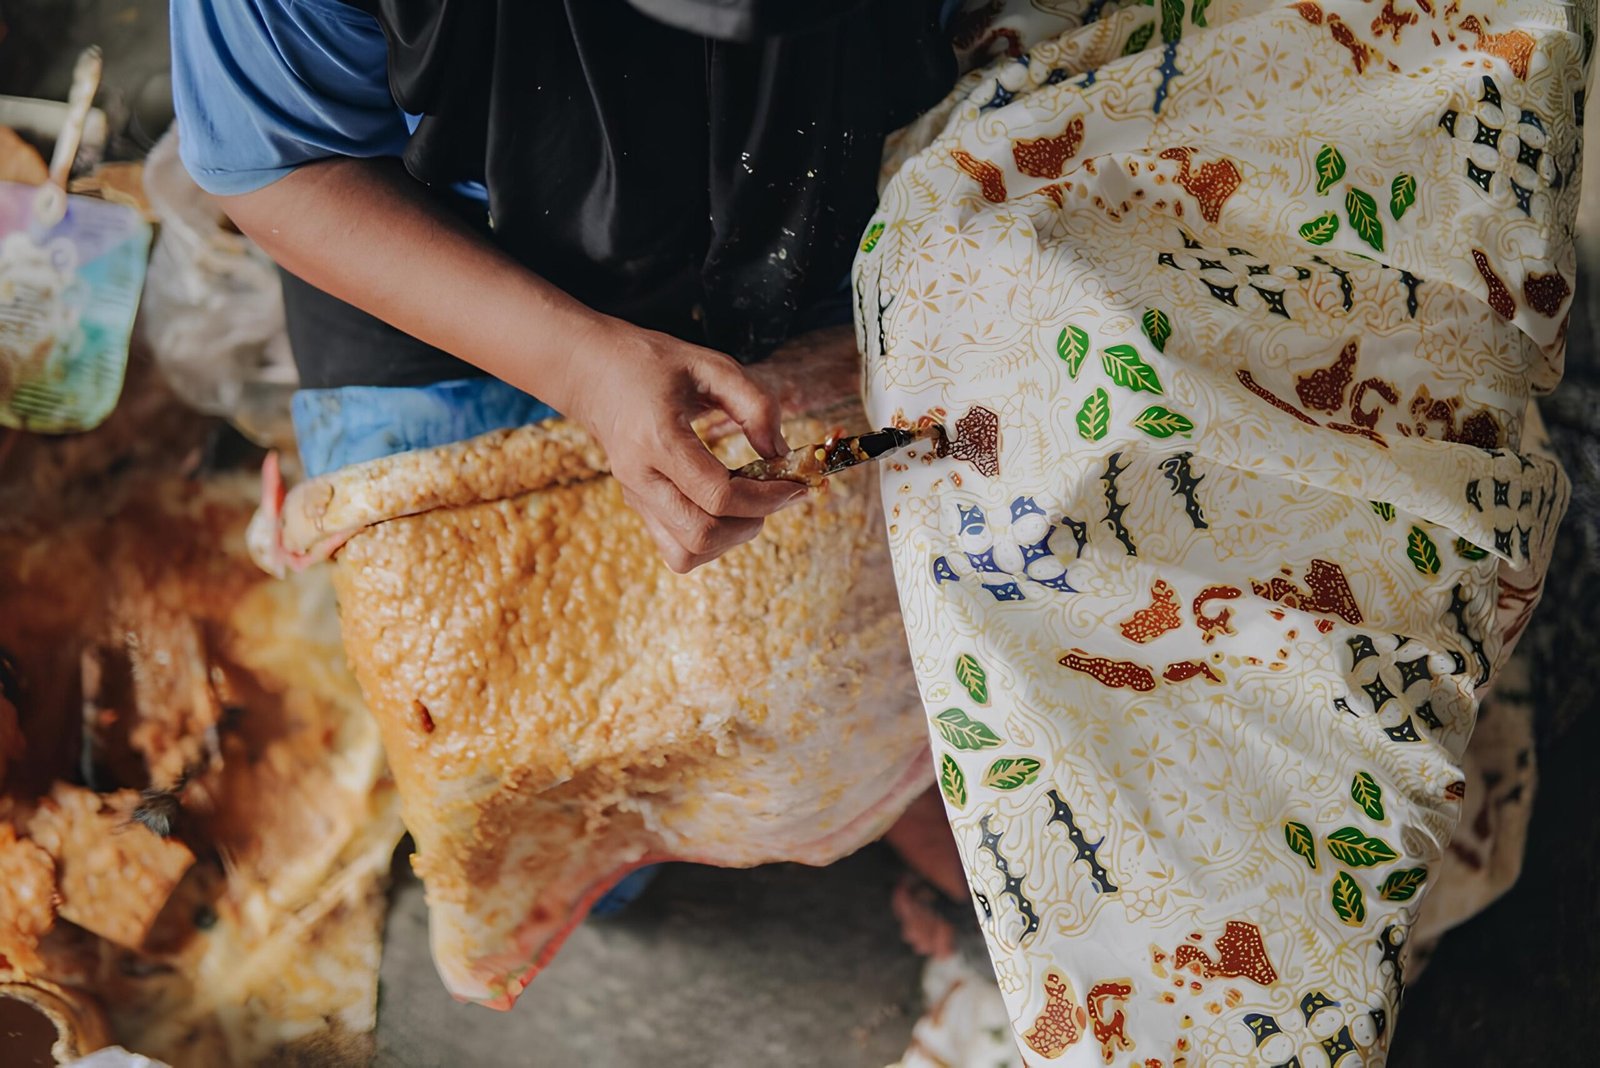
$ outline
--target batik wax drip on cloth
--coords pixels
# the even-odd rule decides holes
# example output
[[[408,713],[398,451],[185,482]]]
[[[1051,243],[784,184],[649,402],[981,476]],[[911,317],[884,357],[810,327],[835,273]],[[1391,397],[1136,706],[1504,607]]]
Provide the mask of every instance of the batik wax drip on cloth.
[[[1475,705],[1535,603],[1568,487],[1555,463],[1523,439],[1529,398],[1558,381],[1575,263],[1571,244],[1589,7],[1536,3],[1376,7],[1362,3],[1175,0],[1118,8],[1091,0],[1055,16],[1000,2],[969,12],[965,46],[1004,56],[964,77],[949,98],[889,145],[881,206],[853,275],[871,421],[942,415],[956,431],[951,460],[884,472],[882,486],[897,581],[940,780],[1022,1058],[1029,1064],[1249,1065],[1382,1063],[1400,1003],[1409,933],[1460,815]]]
[[[862,472],[842,472],[809,501],[773,517],[758,540],[685,577],[669,573],[592,440],[569,424],[553,421],[357,464],[298,486],[258,523],[271,562],[339,544],[335,570],[346,649],[384,740],[428,895],[433,954],[446,985],[456,996],[507,1009],[600,894],[639,864],[672,857],[736,867],[780,860],[825,864],[875,839],[928,783],[927,744],[897,609],[878,498]],[[820,441],[835,426],[866,430],[855,391],[860,368],[848,330],[803,340],[752,371],[783,399],[789,441]],[[726,422],[700,428],[723,463],[735,468],[751,455]],[[884,462],[917,464],[922,442]]]

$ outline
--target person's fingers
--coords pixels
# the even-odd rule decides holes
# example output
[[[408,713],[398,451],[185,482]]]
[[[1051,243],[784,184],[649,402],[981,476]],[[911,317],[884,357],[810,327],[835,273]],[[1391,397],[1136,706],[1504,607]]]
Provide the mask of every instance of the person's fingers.
[[[720,518],[709,515],[688,500],[667,477],[656,473],[625,494],[625,500],[640,514],[670,569],[681,575],[756,537],[763,526],[761,518]]]
[[[954,929],[931,904],[931,888],[908,877],[898,884],[891,897],[892,911],[900,924],[902,938],[917,954],[939,959],[954,951]]]
[[[707,359],[694,364],[693,373],[699,390],[739,425],[753,448],[764,458],[775,458],[789,451],[781,429],[781,406],[773,395],[758,385],[731,359]]]
[[[710,517],[760,518],[771,514],[805,494],[805,487],[794,482],[737,478],[717,460],[687,425],[680,424],[664,431],[656,450],[656,469],[668,479],[689,502]]]
[[[655,542],[659,555],[670,570],[680,574],[686,573],[696,565],[694,558],[686,551],[653,513],[632,491],[624,488],[624,501],[640,518],[651,538]]]
[[[678,574],[686,574],[715,558],[712,554],[690,552],[680,541],[681,535],[673,531],[658,515],[655,508],[645,502],[637,495],[625,494],[625,499],[640,516],[657,547],[660,556],[669,569]]]

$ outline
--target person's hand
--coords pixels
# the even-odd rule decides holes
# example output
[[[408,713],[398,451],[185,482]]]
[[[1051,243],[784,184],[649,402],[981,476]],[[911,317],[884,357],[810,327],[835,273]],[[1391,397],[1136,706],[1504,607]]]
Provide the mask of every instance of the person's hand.
[[[613,320],[596,335],[595,347],[574,361],[564,414],[584,425],[603,446],[628,504],[642,517],[669,568],[681,575],[758,536],[765,517],[805,495],[805,488],[794,483],[733,478],[690,428],[692,418],[716,409],[732,418],[761,457],[772,458],[789,451],[781,432],[779,402],[750,379],[735,360],[711,350]]]
[[[590,431],[605,449],[629,503],[643,518],[669,566],[681,574],[756,536],[765,517],[805,493],[796,483],[734,479],[689,429],[692,417],[716,408],[733,418],[759,453],[768,459],[785,452],[777,403],[726,356],[599,314],[522,266],[447,211],[394,159],[335,158],[306,164],[261,189],[223,199],[229,216],[278,263],[310,284],[549,403]]]

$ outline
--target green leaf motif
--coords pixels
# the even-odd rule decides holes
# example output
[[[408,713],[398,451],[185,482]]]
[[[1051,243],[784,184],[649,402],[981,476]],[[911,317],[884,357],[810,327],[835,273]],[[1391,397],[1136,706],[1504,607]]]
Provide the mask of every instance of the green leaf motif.
[[[1346,194],[1345,203],[1346,214],[1352,227],[1361,238],[1376,251],[1383,251],[1384,233],[1376,202],[1372,196],[1361,189],[1352,187]]]
[[[1291,851],[1305,858],[1311,870],[1317,870],[1316,847],[1311,830],[1304,824],[1290,821],[1284,824],[1285,839]]]
[[[1346,163],[1341,153],[1333,146],[1324,144],[1317,154],[1315,161],[1317,176],[1317,194],[1323,194],[1346,173]]]
[[[1133,55],[1143,50],[1150,42],[1154,34],[1155,28],[1155,23],[1147,23],[1134,30],[1127,40],[1121,54],[1125,56]]]
[[[987,705],[989,700],[986,673],[977,659],[970,654],[964,653],[957,657],[955,664],[955,671],[957,679],[976,703],[980,705]]]
[[[1184,5],[1182,0],[1160,0],[1160,12],[1161,36],[1164,43],[1173,44],[1181,39],[1183,30]]]
[[[872,252],[885,230],[885,224],[881,222],[875,222],[867,229],[860,247],[861,252],[866,253]]]
[[[1158,351],[1165,352],[1165,346],[1171,335],[1171,328],[1170,321],[1165,313],[1158,309],[1150,308],[1145,311],[1141,320],[1141,327],[1144,333]]]
[[[1339,230],[1338,216],[1331,210],[1298,227],[1299,235],[1309,243],[1315,245],[1323,245],[1328,243]]]
[[[1074,325],[1069,325],[1061,331],[1056,344],[1057,353],[1066,364],[1069,376],[1075,380],[1078,375],[1081,365],[1089,349],[1090,339],[1086,331]]]
[[[1097,441],[1104,437],[1108,429],[1110,412],[1109,397],[1105,389],[1097,387],[1083,403],[1076,417],[1076,422],[1080,435],[1087,441]]]
[[[1114,384],[1136,392],[1143,391],[1159,394],[1163,391],[1156,373],[1141,357],[1133,346],[1124,344],[1112,346],[1104,350],[1102,356],[1102,369]]]
[[[1398,859],[1399,854],[1383,840],[1365,835],[1359,828],[1347,826],[1333,832],[1324,839],[1331,855],[1349,867],[1371,867]]]
[[[1401,219],[1407,210],[1415,203],[1417,186],[1415,177],[1408,173],[1402,173],[1395,178],[1391,185],[1390,211],[1393,218],[1397,221]]]
[[[960,708],[949,708],[935,716],[935,726],[943,740],[958,750],[982,750],[996,747],[1002,744],[1001,738],[985,724],[971,718]]]
[[[1194,25],[1204,28],[1207,24],[1205,17],[1206,8],[1208,7],[1210,0],[1193,0],[1191,12],[1191,19]]]
[[[1418,571],[1425,574],[1437,574],[1442,566],[1434,541],[1419,527],[1413,525],[1407,539],[1407,555]]]
[[[1034,781],[1040,772],[1041,764],[1038,760],[1027,757],[1018,758],[1001,758],[994,761],[983,775],[982,786],[1004,791],[1016,790]]]
[[[1455,541],[1454,546],[1455,552],[1464,559],[1471,561],[1482,560],[1489,555],[1488,551],[1469,542],[1465,539],[1458,537]]]
[[[1383,880],[1379,887],[1379,894],[1385,901],[1403,901],[1410,900],[1426,880],[1428,873],[1425,867],[1400,869],[1393,872]]]
[[[1364,922],[1366,914],[1362,891],[1357,883],[1346,873],[1340,872],[1333,883],[1332,892],[1332,907],[1340,919],[1349,926],[1357,926]]]
[[[1193,431],[1194,425],[1190,419],[1183,415],[1159,405],[1155,405],[1148,408],[1133,420],[1133,426],[1151,436],[1157,438],[1168,438],[1175,434],[1187,436]]]
[[[967,789],[964,775],[953,757],[943,753],[940,764],[939,783],[941,792],[948,803],[957,810],[964,809],[967,800]]]
[[[1374,512],[1381,518],[1386,521],[1391,521],[1395,518],[1396,511],[1393,505],[1387,502],[1371,501],[1371,506]]]
[[[1351,788],[1351,796],[1358,806],[1372,819],[1381,822],[1386,818],[1382,802],[1382,790],[1372,775],[1365,771],[1360,771],[1353,777]]]

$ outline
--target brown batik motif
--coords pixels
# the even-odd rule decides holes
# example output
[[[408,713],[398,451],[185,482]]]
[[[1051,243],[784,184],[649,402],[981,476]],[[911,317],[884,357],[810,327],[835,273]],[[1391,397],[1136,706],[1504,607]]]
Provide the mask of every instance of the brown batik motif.
[[[1209,223],[1218,223],[1223,207],[1239,187],[1242,179],[1239,169],[1231,160],[1224,158],[1207,161],[1191,169],[1191,161],[1195,150],[1186,146],[1164,149],[1159,155],[1161,159],[1178,161],[1179,167],[1178,184],[1199,202],[1202,218]]]
[[[1405,943],[1430,890],[1452,877],[1439,849],[1461,804],[1477,703],[1536,600],[1567,491],[1555,462],[1533,445],[1527,397],[1556,384],[1571,286],[1577,103],[1586,81],[1565,13],[1479,0],[1303,0],[1295,5],[1164,0],[1031,36],[1047,5],[1005,0],[973,41],[1014,30],[1029,46],[1025,63],[1002,61],[966,76],[947,102],[902,134],[882,190],[880,242],[858,258],[869,417],[882,423],[898,411],[954,413],[952,459],[894,469],[880,481],[907,635],[929,723],[934,765],[991,950],[998,991],[1023,1063],[1064,1068],[1383,1063],[1399,1004]]]
[[[1071,120],[1060,135],[1029,139],[1017,139],[1012,142],[1012,155],[1018,170],[1029,176],[1046,179],[1055,179],[1061,177],[1066,161],[1076,156],[1083,139],[1084,124],[1081,116]]]
[[[991,478],[999,475],[999,420],[995,413],[986,407],[974,406],[956,422],[956,435],[949,447],[949,454],[952,458],[970,463],[979,473]]]
[[[978,182],[984,198],[995,203],[1004,202],[1007,198],[1007,190],[1003,173],[998,166],[989,161],[980,159],[963,150],[952,150],[951,157],[964,172]]]

